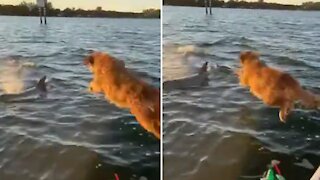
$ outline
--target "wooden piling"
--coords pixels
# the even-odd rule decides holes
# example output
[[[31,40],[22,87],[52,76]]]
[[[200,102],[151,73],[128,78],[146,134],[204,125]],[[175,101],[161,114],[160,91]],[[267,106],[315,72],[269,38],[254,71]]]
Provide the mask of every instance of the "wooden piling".
[[[209,0],[209,7],[210,15],[212,15],[212,0]]]
[[[46,18],[47,14],[46,10],[47,4],[47,0],[37,0],[37,5],[39,9],[40,24],[41,24],[43,23],[42,18],[43,15],[44,19],[44,24],[47,24],[47,18],[46,20],[47,16]]]
[[[40,20],[40,24],[42,24],[42,18],[41,7],[39,7],[39,14]]]
[[[204,5],[206,9],[206,14],[208,14],[208,0],[204,0]]]
[[[209,10],[209,14],[212,15],[212,0],[204,0],[204,4],[206,12],[207,15],[208,13]]]
[[[47,24],[46,15],[46,7],[43,8],[44,14],[44,23]]]

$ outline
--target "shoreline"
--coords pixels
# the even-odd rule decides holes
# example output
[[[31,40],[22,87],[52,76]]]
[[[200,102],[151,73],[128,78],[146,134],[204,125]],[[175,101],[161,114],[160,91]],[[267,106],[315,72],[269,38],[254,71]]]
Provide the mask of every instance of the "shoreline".
[[[154,19],[159,19],[160,21],[160,18],[156,17],[112,17],[114,16],[106,17],[100,17],[96,16],[92,17],[84,16],[47,16],[47,18],[87,18],[100,19],[98,18],[102,19],[106,18],[107,20],[107,18],[112,19],[151,19],[149,20]],[[34,17],[39,18],[39,16],[32,15],[28,16],[16,15],[4,15],[0,14],[0,17]]]
[[[300,5],[286,4],[271,3],[261,2],[256,2],[236,1],[230,1],[226,2],[222,1],[213,1],[212,6],[212,8],[219,8],[240,9],[250,9],[271,10],[291,10],[298,11],[296,10],[305,11],[320,11],[320,2],[307,2]],[[163,6],[167,6],[196,7],[201,7],[205,8],[205,5],[203,1],[194,2],[189,0],[186,0],[189,2],[183,2],[183,3],[176,0],[164,0]]]
[[[251,8],[235,7],[212,7],[212,9],[227,9],[244,10],[267,10],[284,11],[293,11],[310,12],[319,12],[320,10],[312,10],[296,9],[270,9],[272,8],[268,9],[264,8],[265,9],[261,8]],[[163,7],[183,7],[200,8],[204,8],[205,10],[205,7],[200,6],[196,6],[180,5],[163,5]]]

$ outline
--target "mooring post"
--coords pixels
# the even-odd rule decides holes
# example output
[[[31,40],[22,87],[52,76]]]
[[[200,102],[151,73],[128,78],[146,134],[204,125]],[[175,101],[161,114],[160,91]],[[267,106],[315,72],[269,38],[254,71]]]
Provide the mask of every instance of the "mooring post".
[[[43,9],[44,13],[44,23],[47,24],[46,15],[46,5]]]
[[[210,10],[209,8],[210,12],[210,15],[212,15],[212,0],[209,0],[209,6]]]
[[[208,8],[207,10],[208,6],[208,2],[207,1],[209,0],[204,0],[205,7],[206,13],[207,15],[208,13]]]
[[[39,7],[39,14],[40,20],[40,24],[42,24],[42,18],[41,7]]]
[[[44,24],[47,24],[47,18],[46,20],[47,12],[46,13],[47,9],[46,11],[47,4],[47,0],[37,0],[37,5],[39,9],[39,13],[40,21],[41,25],[43,23],[42,18],[42,14],[44,17]]]

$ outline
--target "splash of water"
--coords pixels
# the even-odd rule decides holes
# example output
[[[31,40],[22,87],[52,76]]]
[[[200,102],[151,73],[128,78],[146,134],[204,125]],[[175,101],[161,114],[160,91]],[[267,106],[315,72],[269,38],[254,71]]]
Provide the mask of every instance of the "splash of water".
[[[190,53],[203,53],[204,51],[202,49],[195,45],[182,45],[184,46],[180,46],[177,48],[177,52],[185,54]]]
[[[164,52],[165,52],[163,61],[164,81],[169,81],[177,79],[185,78],[193,75],[198,72],[198,70],[203,64],[204,63],[203,58],[198,56],[197,54],[205,54],[204,50],[196,45],[188,44],[190,45],[180,45],[164,44]]]
[[[10,60],[0,64],[0,87],[4,94],[19,94],[22,92],[23,92],[25,85],[24,86],[23,76],[22,65],[15,61]]]

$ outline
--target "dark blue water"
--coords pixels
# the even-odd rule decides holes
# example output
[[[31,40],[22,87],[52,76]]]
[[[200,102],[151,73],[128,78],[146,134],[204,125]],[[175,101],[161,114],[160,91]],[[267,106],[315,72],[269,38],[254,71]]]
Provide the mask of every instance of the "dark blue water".
[[[94,50],[107,52],[114,56],[124,60],[127,67],[136,71],[138,75],[159,88],[160,78],[160,20],[126,19],[57,18],[48,18],[48,26],[40,25],[37,17],[1,17],[0,19],[0,88],[0,180],[7,180],[110,180],[115,179],[115,173],[119,176],[120,180],[131,179],[160,179],[160,142],[140,127],[133,116],[127,111],[119,109],[107,102],[103,96],[98,96],[88,93],[87,88],[92,75],[82,64],[83,58]],[[36,91],[32,88],[44,74],[48,77],[48,96],[45,100],[39,98]]]
[[[238,57],[241,50],[253,50],[261,52],[261,59],[271,66],[279,68],[291,74],[300,81],[303,86],[320,94],[320,13],[316,12],[263,10],[229,9],[213,9],[213,16],[205,16],[205,9],[188,7],[164,7],[163,31],[164,41],[164,56],[163,65],[164,79],[169,80],[190,75],[207,60],[211,65],[209,86],[180,90],[164,91],[164,178],[172,180],[223,180],[246,179],[258,179],[266,169],[266,165],[273,159],[281,160],[280,168],[284,176],[290,180],[309,180],[320,163],[320,112],[316,110],[308,110],[296,109],[290,116],[286,125],[280,122],[278,116],[278,110],[266,106],[239,85],[238,80],[229,68],[236,68],[239,63]],[[301,162],[310,162],[310,166]]]

